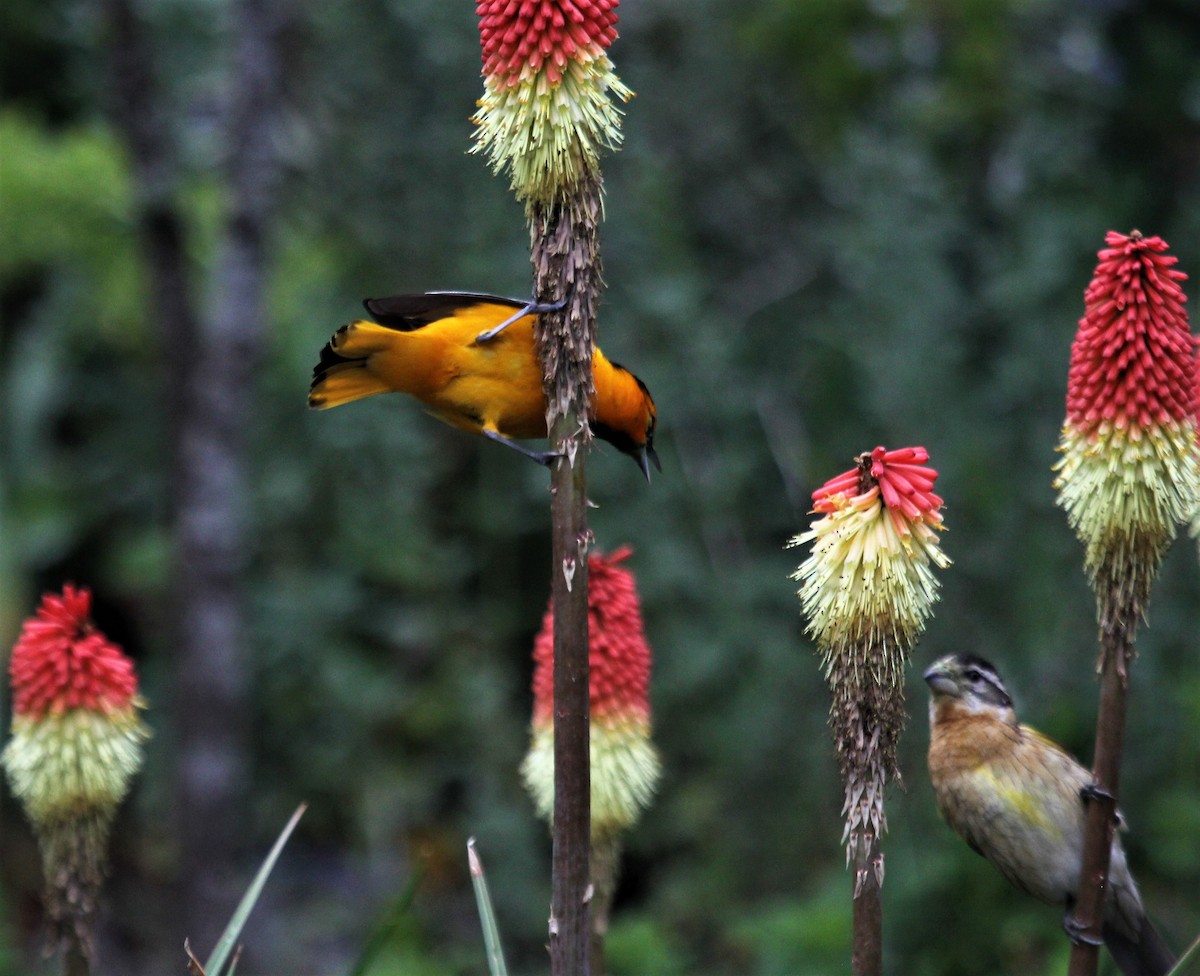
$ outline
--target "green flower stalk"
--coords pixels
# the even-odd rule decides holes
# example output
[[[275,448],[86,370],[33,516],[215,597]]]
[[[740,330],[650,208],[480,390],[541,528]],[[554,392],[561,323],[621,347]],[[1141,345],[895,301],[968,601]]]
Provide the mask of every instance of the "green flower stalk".
[[[534,301],[540,310],[535,324],[535,342],[542,369],[550,447],[559,457],[552,470],[551,498],[553,595],[557,609],[555,636],[555,769],[550,948],[554,976],[588,971],[587,884],[590,857],[588,717],[587,586],[586,450],[591,434],[587,419],[593,391],[592,362],[599,298],[603,287],[598,230],[603,213],[600,154],[620,145],[620,114],[612,98],[629,99],[606,53],[616,36],[617,0],[477,0],[485,89],[476,114],[475,149],[486,153],[496,173],[507,168],[516,197],[524,203],[530,237]]]
[[[1066,412],[1059,449],[1062,453],[1054,486],[1072,528],[1086,547],[1085,568],[1096,593],[1102,630],[1118,626],[1119,608],[1126,607],[1134,620],[1144,614],[1152,581],[1179,525],[1190,520],[1200,504],[1200,453],[1197,448],[1197,376],[1195,340],[1190,333],[1181,283],[1185,278],[1163,240],[1133,231],[1129,236],[1110,231],[1085,298],[1085,311],[1072,346]]]
[[[830,723],[844,785],[844,844],[854,875],[854,974],[875,974],[882,971],[880,888],[885,876],[880,841],[887,825],[883,796],[888,778],[900,779],[896,750],[905,719],[903,681],[910,650],[932,611],[939,585],[933,571],[951,563],[938,546],[942,501],[932,490],[937,473],[925,465],[929,454],[921,447],[891,450],[880,447],[859,457],[857,467],[831,480],[813,494],[815,512],[820,515],[808,531],[790,540],[791,547],[811,543],[810,555],[791,578],[801,582],[799,593],[809,633],[816,641],[831,691]]]
[[[137,692],[137,679],[131,660],[90,623],[91,592],[66,585],[61,596],[46,594],[35,616],[26,621],[11,656],[10,675],[14,699],[11,737],[1,757],[10,785],[35,828],[43,858],[47,909],[55,941],[68,957],[87,962],[94,954],[94,926],[98,897],[107,863],[107,842],[115,813],[142,761],[142,744],[149,734],[138,713],[145,707]]]

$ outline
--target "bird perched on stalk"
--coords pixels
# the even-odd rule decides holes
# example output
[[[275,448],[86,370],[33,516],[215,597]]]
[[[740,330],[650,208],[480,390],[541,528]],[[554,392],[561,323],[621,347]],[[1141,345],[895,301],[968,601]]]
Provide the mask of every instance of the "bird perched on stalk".
[[[990,860],[1013,885],[1044,902],[1065,907],[1064,927],[1075,939],[1080,935],[1072,914],[1080,876],[1088,796],[1096,791],[1091,773],[1052,741],[1017,720],[1011,697],[993,665],[973,655],[950,655],[937,660],[923,675],[931,690],[929,769],[939,811],[952,828],[977,852]],[[1102,938],[1125,976],[1165,976],[1174,964],[1174,957],[1148,919],[1120,843],[1114,835]]]
[[[431,292],[366,300],[363,304],[376,321],[356,320],[338,330],[323,349],[314,371],[308,401],[311,408],[325,409],[380,393],[405,392],[420,401],[433,416],[456,428],[487,437],[546,465],[559,455],[552,452],[535,452],[517,444],[515,440],[547,437],[546,406],[533,329],[536,315],[559,307],[482,294],[456,292]],[[662,470],[653,446],[656,418],[655,404],[644,383],[594,347],[592,358],[594,386],[589,422],[592,433],[634,459],[648,482],[650,461]]]

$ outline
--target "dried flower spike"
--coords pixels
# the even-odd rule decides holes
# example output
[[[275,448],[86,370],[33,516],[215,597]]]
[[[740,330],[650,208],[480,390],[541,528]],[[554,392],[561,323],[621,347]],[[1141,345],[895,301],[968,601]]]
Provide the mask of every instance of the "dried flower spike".
[[[143,708],[132,663],[117,646],[94,628],[90,620],[91,593],[68,584],[61,595],[45,594],[35,616],[25,622],[11,657],[10,674],[14,700],[11,738],[1,758],[11,786],[37,831],[47,885],[47,908],[59,941],[90,955],[96,900],[105,870],[107,840],[113,817],[143,759],[141,745],[149,733],[137,713]]]
[[[651,660],[633,574],[619,564],[632,554],[625,546],[608,555],[591,553],[588,565],[591,799],[593,838],[619,832],[633,825],[649,802],[662,772],[658,755],[650,739],[651,717],[648,693]],[[553,605],[549,607],[534,645],[534,708],[530,749],[521,767],[522,775],[541,817],[549,821],[553,812],[554,731],[553,726]]]
[[[1063,453],[1054,485],[1073,529],[1086,546],[1085,568],[1098,593],[1117,587],[1119,602],[1143,613],[1151,582],[1179,524],[1190,520],[1200,498],[1200,453],[1197,449],[1197,391],[1196,343],[1190,332],[1181,283],[1185,278],[1163,240],[1133,231],[1129,236],[1110,231],[1085,297],[1085,311],[1072,346],[1065,419],[1059,449]]]
[[[939,587],[932,568],[945,568],[950,562],[938,545],[937,533],[942,530],[941,498],[932,491],[938,473],[926,466],[928,452],[922,447],[888,450],[881,446],[859,457],[856,467],[833,479],[813,493],[814,511],[820,515],[808,531],[791,539],[790,547],[812,542],[810,554],[792,577],[802,583],[799,593],[809,632],[820,649],[824,672],[833,694],[830,721],[845,788],[845,801],[847,857],[857,868],[856,892],[862,887],[869,851],[886,828],[883,799],[887,777],[900,778],[895,749],[904,724],[903,671],[911,647],[931,613]],[[882,884],[882,856],[869,867]]]
[[[605,51],[617,35],[617,0],[479,0],[475,6],[479,19],[485,91],[478,104],[475,150],[485,150],[495,171],[510,167],[513,190],[521,200],[553,204],[562,201],[585,175],[596,176],[600,151],[620,144],[620,114],[609,95],[625,101],[633,95],[616,76]]]

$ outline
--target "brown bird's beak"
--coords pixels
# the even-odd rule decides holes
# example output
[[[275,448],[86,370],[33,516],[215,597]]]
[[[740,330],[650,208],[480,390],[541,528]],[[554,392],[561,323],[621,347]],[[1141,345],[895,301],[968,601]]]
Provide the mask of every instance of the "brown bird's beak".
[[[651,443],[637,449],[634,453],[635,459],[647,482],[650,483],[651,479],[650,470],[650,462],[652,461],[656,469],[661,473],[661,463]]]
[[[954,694],[957,689],[957,685],[953,678],[946,673],[939,663],[936,663],[924,672],[923,677],[934,693],[943,694]]]

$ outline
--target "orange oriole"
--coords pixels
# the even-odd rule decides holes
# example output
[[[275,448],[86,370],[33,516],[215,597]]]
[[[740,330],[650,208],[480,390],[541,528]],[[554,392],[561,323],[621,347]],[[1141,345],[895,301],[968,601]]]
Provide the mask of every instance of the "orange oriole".
[[[533,327],[536,314],[549,309],[529,302],[483,294],[455,292],[431,292],[366,300],[363,304],[376,321],[355,320],[337,331],[323,349],[314,371],[308,401],[310,408],[325,409],[381,393],[404,392],[419,400],[433,416],[456,428],[488,437],[546,465],[558,456],[552,452],[533,452],[514,440],[547,437],[541,370],[535,351]],[[592,433],[633,458],[649,482],[649,461],[662,470],[653,446],[657,410],[648,389],[637,377],[593,349],[594,393],[589,420]]]

